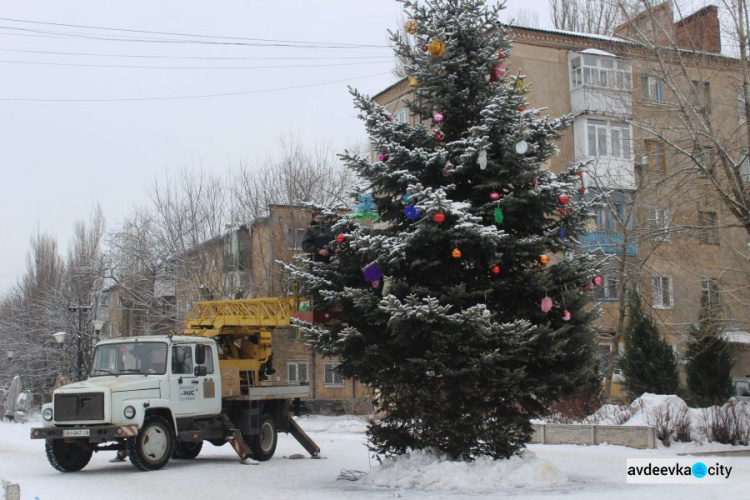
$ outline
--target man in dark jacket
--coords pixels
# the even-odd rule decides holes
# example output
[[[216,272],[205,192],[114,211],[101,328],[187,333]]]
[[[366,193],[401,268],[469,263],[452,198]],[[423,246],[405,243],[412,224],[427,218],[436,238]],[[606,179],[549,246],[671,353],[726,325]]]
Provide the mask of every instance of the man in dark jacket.
[[[314,261],[322,262],[326,263],[330,261],[331,251],[331,244],[333,239],[333,235],[329,227],[325,225],[323,215],[319,212],[313,210],[311,222],[309,226],[305,231],[302,238],[301,245],[303,250],[311,254]]]

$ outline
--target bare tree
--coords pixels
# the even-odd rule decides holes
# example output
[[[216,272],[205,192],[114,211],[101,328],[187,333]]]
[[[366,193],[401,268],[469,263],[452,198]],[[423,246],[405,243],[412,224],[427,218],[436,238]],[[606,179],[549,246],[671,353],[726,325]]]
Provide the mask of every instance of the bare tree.
[[[555,28],[568,31],[586,33],[610,35],[614,29],[622,21],[622,2],[615,0],[550,0],[549,3],[552,21]]]

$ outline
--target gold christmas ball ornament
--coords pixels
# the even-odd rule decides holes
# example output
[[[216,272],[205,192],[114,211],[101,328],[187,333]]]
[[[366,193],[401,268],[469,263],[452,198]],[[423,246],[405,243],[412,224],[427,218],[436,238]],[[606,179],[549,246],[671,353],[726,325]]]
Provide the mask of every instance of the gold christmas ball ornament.
[[[410,87],[415,88],[417,87],[419,82],[417,76],[410,76],[408,80],[409,84]]]
[[[417,33],[419,25],[417,21],[412,19],[406,21],[404,25],[404,29],[408,34],[413,35]]]
[[[434,57],[442,57],[445,52],[445,44],[439,39],[433,39],[428,46],[428,50],[430,54]]]

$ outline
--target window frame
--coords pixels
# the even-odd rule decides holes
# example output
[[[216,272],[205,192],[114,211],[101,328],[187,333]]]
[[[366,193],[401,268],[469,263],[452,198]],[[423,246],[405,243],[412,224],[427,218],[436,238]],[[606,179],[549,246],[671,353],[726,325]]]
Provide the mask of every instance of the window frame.
[[[718,281],[717,279],[707,278],[701,279],[701,307],[704,303],[707,309],[711,311],[722,310],[721,297],[721,293]],[[713,296],[715,300],[711,300]]]
[[[632,132],[629,125],[623,121],[613,120],[586,119],[586,147],[588,156],[598,158],[610,158],[619,160],[630,161],[633,159],[633,151]]]
[[[287,249],[292,250],[302,250],[301,243],[306,228],[291,227],[287,227],[285,237]]]
[[[571,90],[584,87],[629,91],[632,90],[632,67],[626,59],[615,56],[592,54],[580,52],[571,58],[569,70]]]
[[[608,273],[604,273],[602,276],[602,285],[594,288],[594,299],[600,301],[620,301],[619,288],[619,278],[615,275]],[[613,291],[615,293],[609,293]]]
[[[302,383],[309,382],[309,363],[306,361],[300,361],[294,360],[292,361],[287,361],[287,381],[290,383]],[[300,380],[299,373],[299,367],[304,365],[305,371],[305,378],[302,380]],[[293,379],[291,376],[291,369],[293,365],[295,368],[295,376]]]
[[[323,380],[323,385],[326,387],[344,387],[344,379],[342,374],[336,368],[342,363],[338,362],[325,362],[323,368],[324,375]],[[329,382],[329,372],[331,376],[331,382]],[[337,379],[339,380],[337,383]]]
[[[645,98],[643,99],[644,103],[654,105],[665,105],[664,92],[664,80],[654,75],[646,74],[642,76],[642,91]]]
[[[718,220],[718,213],[710,211],[698,211],[699,221],[698,239],[700,244],[709,245],[719,245],[720,243]]]
[[[606,377],[606,364],[603,362],[608,361],[605,357],[611,355],[613,344],[610,342],[605,342],[601,341],[597,343],[597,355],[599,358],[599,366],[602,371],[602,378]],[[623,380],[622,371],[618,368],[618,364],[616,361],[613,372],[613,381],[618,381]],[[623,352],[623,344],[618,343],[618,357],[622,356]],[[606,353],[601,347],[606,347]]]
[[[706,112],[710,112],[711,108],[711,104],[710,81],[699,81],[693,80],[691,82],[693,87],[694,103],[697,109]]]
[[[672,309],[674,306],[674,300],[673,281],[670,276],[652,276],[652,307],[655,309]],[[668,304],[664,304],[664,295],[666,291],[668,300]],[[666,288],[665,285],[665,279],[666,281]]]
[[[666,145],[664,141],[653,139],[645,139],[644,142],[645,147],[644,148],[648,161],[648,165],[650,172],[660,174],[666,173]],[[659,151],[654,150],[657,145],[659,147]],[[657,171],[657,163],[660,167]]]

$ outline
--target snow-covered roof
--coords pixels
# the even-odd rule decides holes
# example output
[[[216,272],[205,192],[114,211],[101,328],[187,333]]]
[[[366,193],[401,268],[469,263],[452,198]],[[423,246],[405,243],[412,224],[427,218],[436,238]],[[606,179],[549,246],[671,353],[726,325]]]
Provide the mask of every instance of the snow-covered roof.
[[[584,54],[600,55],[605,56],[613,57],[617,57],[616,55],[602,50],[592,48],[586,49],[579,51]]]

